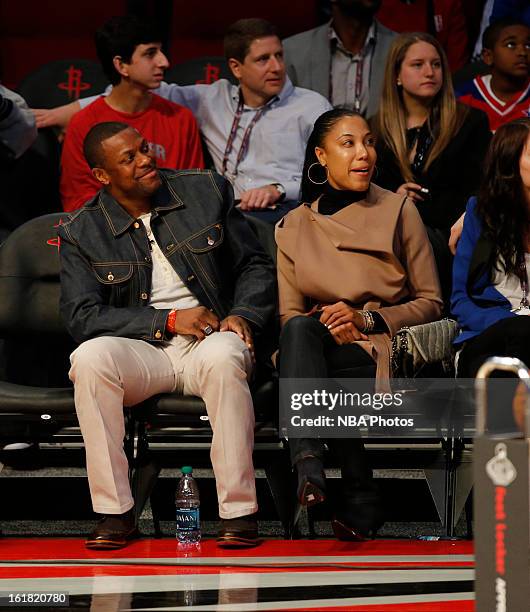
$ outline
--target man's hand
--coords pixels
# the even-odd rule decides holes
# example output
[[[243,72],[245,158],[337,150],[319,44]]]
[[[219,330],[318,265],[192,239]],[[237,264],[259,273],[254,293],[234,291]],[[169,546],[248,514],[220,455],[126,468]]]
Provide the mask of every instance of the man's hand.
[[[200,341],[204,339],[206,335],[204,330],[209,326],[215,331],[219,331],[219,320],[217,316],[205,307],[199,305],[199,307],[177,310],[175,322],[175,334],[193,335]]]
[[[424,201],[425,198],[421,195],[422,186],[418,184],[411,182],[406,182],[396,189],[396,193],[400,194],[405,195],[414,201],[414,203]]]
[[[36,127],[40,129],[43,128],[58,126],[65,129],[71,119],[80,109],[80,105],[78,101],[76,101],[69,104],[50,109],[31,109],[35,117],[36,123]]]
[[[358,340],[368,340],[368,336],[360,331],[364,326],[364,319],[358,311],[342,301],[330,305],[324,306],[320,318],[320,322],[324,324],[329,330],[338,344],[348,344]]]
[[[453,255],[455,255],[458,242],[461,236],[463,229],[465,214],[464,212],[459,219],[455,222],[451,228],[449,241],[448,244],[450,250]]]
[[[274,185],[268,185],[263,187],[247,190],[241,194],[241,200],[239,206],[241,210],[251,210],[264,209],[272,206],[280,199],[281,195]]]
[[[222,332],[230,331],[236,333],[245,343],[249,349],[251,354],[252,360],[255,361],[254,343],[253,342],[252,332],[248,322],[242,317],[234,315],[230,315],[221,321],[220,330]]]

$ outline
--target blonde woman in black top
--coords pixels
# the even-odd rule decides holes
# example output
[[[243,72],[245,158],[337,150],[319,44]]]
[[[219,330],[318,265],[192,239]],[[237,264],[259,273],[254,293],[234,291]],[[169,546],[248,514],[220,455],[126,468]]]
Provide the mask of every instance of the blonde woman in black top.
[[[372,120],[373,129],[377,136],[378,172],[374,179],[381,187],[406,195],[413,199],[426,226],[438,265],[443,294],[447,297],[450,293],[451,255],[447,245],[451,226],[463,212],[468,198],[476,192],[481,178],[481,168],[490,139],[487,116],[480,111],[459,104],[455,99],[446,55],[437,40],[425,33],[405,33],[395,39],[388,56],[382,97],[378,113]]]

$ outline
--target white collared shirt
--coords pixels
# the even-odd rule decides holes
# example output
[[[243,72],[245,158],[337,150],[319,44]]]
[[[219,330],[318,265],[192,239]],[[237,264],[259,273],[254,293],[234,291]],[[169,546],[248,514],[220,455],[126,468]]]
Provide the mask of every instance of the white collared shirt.
[[[373,55],[376,42],[376,26],[374,20],[368,31],[363,49],[358,54],[353,54],[345,48],[342,42],[330,23],[329,28],[329,35],[331,47],[331,101],[334,107],[343,106],[354,109],[357,72],[359,68],[359,62],[362,62],[362,80],[359,100],[360,104],[359,112],[365,116],[368,107],[370,82],[370,74]]]

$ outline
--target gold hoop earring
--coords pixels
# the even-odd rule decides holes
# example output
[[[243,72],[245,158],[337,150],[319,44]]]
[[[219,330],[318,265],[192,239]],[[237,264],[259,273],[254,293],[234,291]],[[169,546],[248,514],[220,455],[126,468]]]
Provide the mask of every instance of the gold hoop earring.
[[[318,185],[322,185],[326,183],[328,179],[327,176],[327,167],[323,166],[319,163],[318,162],[314,162],[308,167],[307,172],[307,176],[308,178],[313,184]],[[316,165],[324,168],[326,171],[326,176],[324,180],[320,182],[316,181],[312,179],[310,174],[311,168]]]

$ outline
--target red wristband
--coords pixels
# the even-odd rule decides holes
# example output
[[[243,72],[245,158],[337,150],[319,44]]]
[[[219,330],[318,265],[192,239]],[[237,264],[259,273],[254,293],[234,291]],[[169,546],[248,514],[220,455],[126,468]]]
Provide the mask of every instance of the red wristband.
[[[175,334],[175,330],[176,320],[177,310],[173,308],[168,315],[166,323],[166,331],[171,334]]]

